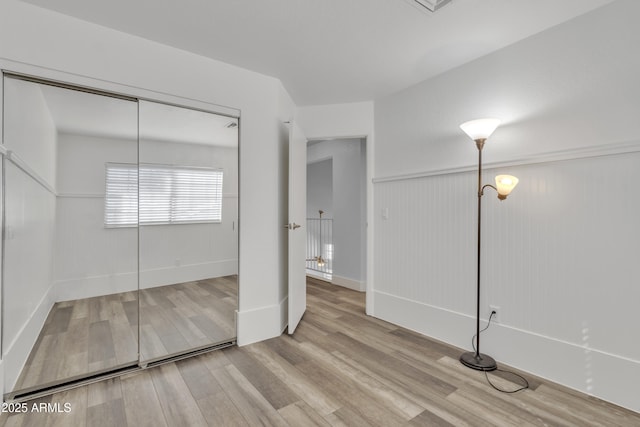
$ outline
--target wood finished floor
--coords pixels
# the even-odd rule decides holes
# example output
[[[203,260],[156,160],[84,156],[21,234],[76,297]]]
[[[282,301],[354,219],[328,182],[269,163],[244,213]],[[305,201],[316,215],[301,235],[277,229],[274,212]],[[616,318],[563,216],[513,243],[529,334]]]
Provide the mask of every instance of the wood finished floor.
[[[482,373],[463,367],[457,360],[461,350],[431,340],[412,332],[364,315],[364,296],[353,291],[313,281],[308,283],[308,310],[293,337],[287,335],[243,347],[233,347],[50,396],[35,403],[71,404],[71,413],[51,414],[36,413],[1,415],[0,426],[248,426],[265,425],[288,426],[393,426],[397,425],[454,426],[640,426],[640,415],[551,383],[528,376],[532,389],[510,395],[499,393],[488,386]],[[496,376],[494,381],[506,389],[517,385]]]
[[[222,277],[147,289],[140,291],[140,357],[142,361],[149,361],[184,351],[230,340],[236,336],[235,311],[238,306],[237,276]]]
[[[237,306],[237,276],[228,276],[146,289],[139,293],[127,292],[83,299],[56,303],[52,308],[17,383],[16,390],[27,390],[81,377],[91,373],[104,371],[138,362],[138,323],[140,319],[140,356],[143,361],[156,359],[168,355],[221,342],[235,337],[235,310]]]

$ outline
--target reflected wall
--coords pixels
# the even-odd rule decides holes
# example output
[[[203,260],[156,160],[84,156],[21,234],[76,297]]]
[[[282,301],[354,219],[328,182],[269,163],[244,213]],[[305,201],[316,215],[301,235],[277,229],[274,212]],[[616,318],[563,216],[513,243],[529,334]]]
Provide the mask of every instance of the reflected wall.
[[[137,319],[127,317],[126,312],[137,305],[137,238],[135,233],[110,232],[103,225],[104,161],[137,162],[137,106],[135,101],[87,93],[5,76],[4,85],[4,189],[3,326],[2,353],[5,364],[5,390],[30,390],[58,384],[91,374],[112,370],[135,363],[138,357],[138,334]]]

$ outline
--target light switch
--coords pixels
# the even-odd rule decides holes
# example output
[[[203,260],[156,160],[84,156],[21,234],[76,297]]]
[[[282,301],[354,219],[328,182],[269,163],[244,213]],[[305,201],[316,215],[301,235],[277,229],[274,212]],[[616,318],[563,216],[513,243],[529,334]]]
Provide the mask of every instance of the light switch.
[[[382,207],[381,214],[383,220],[388,220],[389,218],[389,208],[385,208],[387,207],[383,208]]]

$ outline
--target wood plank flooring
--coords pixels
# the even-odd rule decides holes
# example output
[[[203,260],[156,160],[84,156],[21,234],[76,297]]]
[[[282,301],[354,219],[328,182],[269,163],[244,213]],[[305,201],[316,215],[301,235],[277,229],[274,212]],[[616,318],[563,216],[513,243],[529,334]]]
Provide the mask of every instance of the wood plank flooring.
[[[237,306],[237,275],[144,289],[139,292],[128,292],[57,303],[52,308],[17,382],[15,390],[31,390],[83,377],[89,374],[138,363],[138,324],[140,320],[140,355],[142,362],[164,357],[168,355],[229,340],[235,337],[235,310]]]
[[[237,276],[233,275],[140,290],[140,358],[143,362],[157,359],[173,354],[230,340],[236,337],[235,314],[238,304]]]
[[[259,425],[292,426],[578,426],[640,426],[640,415],[526,374],[532,389],[509,395],[497,392],[487,384],[483,373],[464,368],[457,359],[461,350],[387,323],[364,315],[364,294],[315,281],[308,281],[308,309],[294,336],[284,336],[242,347],[232,347],[53,395],[36,402],[50,405],[71,403],[71,413],[36,413],[1,415],[0,426],[252,426]],[[519,386],[497,375],[492,380],[505,389]]]
[[[137,310],[138,302],[136,291],[55,303],[51,310],[16,384],[15,390],[26,390],[57,383],[65,379],[72,379],[84,376],[91,372],[107,369],[137,361],[138,349],[137,314],[133,319],[126,316],[132,307]]]

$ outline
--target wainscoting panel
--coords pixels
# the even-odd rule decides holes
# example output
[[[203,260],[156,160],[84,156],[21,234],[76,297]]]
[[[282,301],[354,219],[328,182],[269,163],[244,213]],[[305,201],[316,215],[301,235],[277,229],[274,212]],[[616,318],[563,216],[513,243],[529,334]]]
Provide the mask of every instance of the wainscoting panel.
[[[640,293],[640,152],[631,152],[533,164],[502,166],[499,170],[485,169],[483,183],[491,183],[498,172],[518,176],[520,183],[506,201],[499,201],[492,189],[487,189],[482,200],[482,280],[481,318],[488,319],[491,305],[499,307],[499,323],[483,332],[482,351],[501,361],[639,411],[635,378],[640,378],[640,346],[636,316]],[[384,181],[375,183],[375,315],[453,344],[471,349],[471,338],[475,331],[476,278],[476,206],[477,172],[443,171],[429,176]],[[549,363],[539,363],[541,352]],[[540,347],[539,342],[554,343]]]

